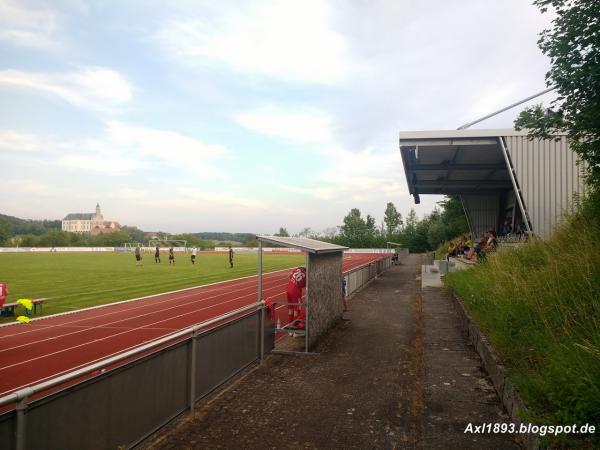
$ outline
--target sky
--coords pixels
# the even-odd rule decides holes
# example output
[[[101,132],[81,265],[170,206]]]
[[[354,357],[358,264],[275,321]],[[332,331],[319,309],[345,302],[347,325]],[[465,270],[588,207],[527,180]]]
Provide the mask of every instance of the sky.
[[[523,0],[242,1],[110,1],[58,0],[44,1],[0,0],[0,213],[31,219],[62,219],[67,213],[92,212],[99,202],[105,218],[148,231],[189,232],[214,231],[274,233],[282,227],[295,234],[306,227],[318,232],[340,225],[351,207],[374,216],[380,225],[387,202],[393,202],[404,217],[413,207],[421,218],[433,209],[442,196],[423,196],[417,206],[408,192],[398,145],[399,131],[450,130],[543,90],[549,61],[537,47],[538,34],[550,24],[551,17]],[[519,107],[485,121],[472,128],[511,128]],[[552,99],[549,93],[529,104]]]

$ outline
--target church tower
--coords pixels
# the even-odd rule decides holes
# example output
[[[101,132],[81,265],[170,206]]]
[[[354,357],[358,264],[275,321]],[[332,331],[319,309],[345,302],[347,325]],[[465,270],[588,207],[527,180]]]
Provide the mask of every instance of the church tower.
[[[94,217],[92,219],[91,228],[97,227],[101,227],[103,224],[103,215],[102,215],[99,203],[97,203]]]

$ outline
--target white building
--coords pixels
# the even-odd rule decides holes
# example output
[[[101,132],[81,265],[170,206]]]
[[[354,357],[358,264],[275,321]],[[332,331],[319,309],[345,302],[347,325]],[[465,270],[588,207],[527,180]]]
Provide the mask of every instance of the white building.
[[[89,233],[95,228],[104,226],[103,216],[101,212],[99,204],[97,204],[95,213],[76,213],[68,214],[62,221],[62,231],[65,231],[79,233]]]

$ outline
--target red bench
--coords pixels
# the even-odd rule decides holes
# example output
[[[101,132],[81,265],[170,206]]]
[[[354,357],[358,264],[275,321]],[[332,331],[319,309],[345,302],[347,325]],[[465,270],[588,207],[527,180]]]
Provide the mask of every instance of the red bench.
[[[20,305],[15,302],[6,303],[0,306],[0,311],[3,316],[14,316],[16,307]],[[41,314],[42,310],[43,303],[49,299],[46,298],[40,298],[36,299],[32,299],[33,307],[33,313],[37,313],[37,309],[39,308]]]

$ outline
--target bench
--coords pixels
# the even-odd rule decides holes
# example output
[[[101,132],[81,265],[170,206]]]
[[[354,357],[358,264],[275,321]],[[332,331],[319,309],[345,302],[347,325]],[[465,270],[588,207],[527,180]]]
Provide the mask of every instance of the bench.
[[[0,308],[0,312],[2,316],[14,316],[16,307],[20,305],[15,302],[10,302],[12,303],[7,303],[3,304]],[[42,310],[43,303],[49,299],[46,298],[31,299],[33,306],[33,313],[37,313],[37,309],[39,308],[41,314]]]

